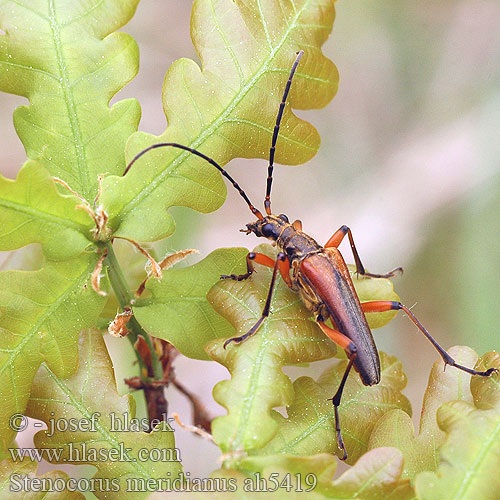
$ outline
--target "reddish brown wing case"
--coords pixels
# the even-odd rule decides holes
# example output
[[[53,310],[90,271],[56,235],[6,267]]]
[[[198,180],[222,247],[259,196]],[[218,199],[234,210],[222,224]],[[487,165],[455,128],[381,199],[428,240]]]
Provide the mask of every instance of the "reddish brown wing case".
[[[378,352],[364,314],[358,297],[355,291],[348,269],[342,256],[336,248],[328,248],[319,253],[303,259],[300,269],[304,277],[310,284],[319,298],[325,305],[337,330],[349,338],[355,345],[357,349],[357,354],[354,365],[364,385],[374,385],[380,382],[380,362]]]

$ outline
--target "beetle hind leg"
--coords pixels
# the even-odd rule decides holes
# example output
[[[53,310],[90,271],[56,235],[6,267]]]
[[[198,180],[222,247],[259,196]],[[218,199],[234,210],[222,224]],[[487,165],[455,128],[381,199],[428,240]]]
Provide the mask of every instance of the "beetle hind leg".
[[[477,375],[487,377],[499,370],[495,368],[491,368],[485,371],[478,371],[464,366],[457,363],[435,339],[430,334],[408,307],[401,303],[396,301],[373,301],[369,302],[361,303],[362,309],[365,313],[376,312],[383,312],[393,310],[403,310],[409,318],[432,344],[438,352],[446,365],[454,366],[456,368],[472,375]]]
[[[367,272],[366,271],[362,274],[360,275],[372,278],[390,278],[394,277],[398,275],[402,275],[403,273],[403,269],[402,267],[398,267],[384,274],[379,274]]]
[[[347,452],[343,441],[340,424],[338,409],[339,408],[344,387],[350,371],[354,363],[355,355],[353,355],[350,359],[341,381],[341,382],[337,391],[333,397],[328,399],[328,400],[332,401],[334,407],[335,427],[336,436],[337,444],[338,448],[342,451],[343,455],[342,459],[344,462],[347,458]]]
[[[340,405],[341,399],[345,384],[357,354],[357,349],[354,343],[346,336],[340,332],[329,327],[323,322],[321,317],[317,317],[317,322],[320,327],[327,337],[331,339],[337,345],[344,349],[349,359],[349,362],[345,371],[338,389],[334,396],[328,400],[332,401],[334,407],[335,427],[336,437],[338,448],[342,451],[343,455],[342,460],[347,460],[347,453],[342,436],[338,409]]]

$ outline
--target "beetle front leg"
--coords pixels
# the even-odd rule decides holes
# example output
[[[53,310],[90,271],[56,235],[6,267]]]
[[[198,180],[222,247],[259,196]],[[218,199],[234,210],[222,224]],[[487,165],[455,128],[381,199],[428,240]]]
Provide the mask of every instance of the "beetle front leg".
[[[275,261],[263,253],[251,252],[246,256],[247,268],[247,273],[240,275],[230,274],[232,275],[221,275],[220,279],[230,279],[240,281],[248,279],[255,270],[253,262],[272,268],[275,266]],[[289,287],[292,288],[292,283],[290,277],[290,263],[287,257],[283,260],[278,259],[278,266],[281,276]]]
[[[343,453],[342,461],[347,459],[347,452],[342,437],[338,410],[345,384],[357,354],[357,349],[354,343],[345,335],[327,326],[323,321],[317,320],[318,324],[324,333],[336,344],[346,351],[346,353],[349,359],[349,362],[345,371],[338,389],[334,396],[330,399],[334,405],[335,427],[337,443],[338,447]]]
[[[353,239],[352,232],[348,226],[344,225],[338,229],[326,243],[324,248],[338,247],[347,233],[356,266],[356,273],[361,274],[359,275],[375,278],[389,278],[393,277],[397,274],[402,274],[403,271],[402,267],[398,267],[387,273],[383,274],[377,274],[366,272],[358,253]]]
[[[287,259],[285,255],[281,252],[277,255],[277,260],[273,264],[273,272],[269,289],[264,308],[261,316],[259,319],[249,331],[242,336],[238,337],[231,338],[225,341],[223,347],[226,348],[229,343],[233,342],[237,343],[241,343],[249,337],[256,333],[259,328],[265,319],[265,318],[269,316],[272,297],[280,262],[282,263]],[[264,255],[262,254],[255,254],[258,255]],[[248,257],[247,260],[248,263]]]
[[[246,255],[247,273],[240,275],[233,274],[229,275],[221,275],[220,278],[223,279],[231,279],[236,281],[240,281],[248,279],[252,275],[255,270],[254,268],[253,261],[265,266],[272,268],[275,266],[275,261],[266,255],[261,253],[251,252]]]
[[[456,367],[456,368],[472,375],[489,376],[493,373],[499,371],[495,368],[491,368],[485,371],[478,371],[458,364],[437,342],[430,334],[411,311],[408,307],[401,303],[396,301],[373,301],[369,302],[361,303],[362,309],[365,313],[378,312],[384,312],[392,310],[403,310],[409,318],[434,346],[442,358],[445,364]]]

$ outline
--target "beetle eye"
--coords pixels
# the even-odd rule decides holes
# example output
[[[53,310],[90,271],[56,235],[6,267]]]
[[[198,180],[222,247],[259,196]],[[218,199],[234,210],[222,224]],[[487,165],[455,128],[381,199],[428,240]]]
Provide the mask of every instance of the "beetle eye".
[[[278,218],[279,218],[284,221],[284,222],[289,223],[289,221],[288,217],[284,214],[280,214],[279,216],[278,214]]]
[[[273,236],[274,232],[274,229],[273,224],[269,223],[267,223],[263,225],[261,229],[262,235],[265,237],[269,237]]]

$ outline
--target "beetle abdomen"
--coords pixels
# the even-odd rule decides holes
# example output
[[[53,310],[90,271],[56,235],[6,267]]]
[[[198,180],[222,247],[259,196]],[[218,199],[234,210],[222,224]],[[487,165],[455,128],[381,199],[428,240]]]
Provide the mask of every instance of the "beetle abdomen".
[[[321,252],[305,258],[300,265],[301,273],[319,299],[325,306],[337,330],[349,338],[355,345],[357,349],[357,355],[354,362],[354,367],[359,374],[364,385],[374,385],[380,382],[380,362],[378,352],[355,290],[346,265],[339,251],[335,248],[327,248]]]

